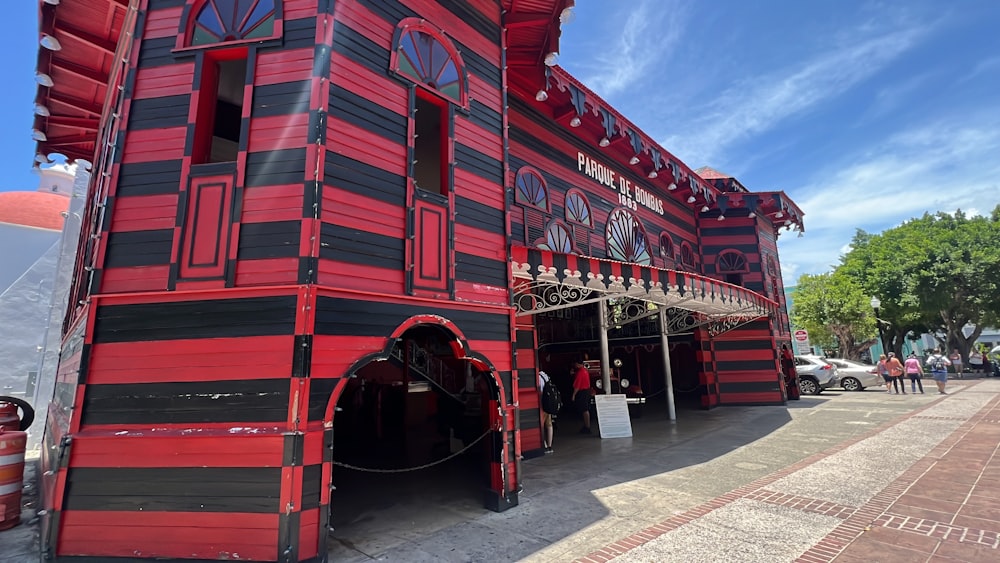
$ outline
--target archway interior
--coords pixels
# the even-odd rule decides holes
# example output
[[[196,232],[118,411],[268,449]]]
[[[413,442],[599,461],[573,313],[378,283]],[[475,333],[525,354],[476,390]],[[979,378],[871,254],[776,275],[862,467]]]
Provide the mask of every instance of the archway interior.
[[[628,396],[642,396],[647,399],[644,406],[630,405],[633,417],[648,413],[666,414],[667,410],[665,387],[666,377],[663,359],[659,322],[655,315],[618,325],[613,322],[608,332],[609,358],[611,362],[612,392],[623,392]],[[563,394],[565,405],[572,393],[572,366],[576,359],[599,360],[600,354],[598,303],[592,303],[575,307],[539,313],[533,316],[538,338],[538,366],[550,375]],[[704,393],[695,351],[699,343],[692,333],[669,336],[671,370],[675,405],[678,409],[691,410],[701,408],[701,398]],[[596,388],[599,377],[599,365],[595,360],[591,375],[595,385],[595,392],[604,392]],[[620,385],[623,380],[629,383],[629,389],[623,390]]]
[[[434,530],[449,524],[453,517],[465,517],[482,512],[484,496],[489,484],[489,435],[458,455],[454,456],[488,431],[488,403],[497,394],[491,373],[480,371],[470,361],[454,356],[454,335],[438,326],[423,325],[407,330],[395,344],[388,358],[372,361],[357,370],[338,399],[334,423],[334,461],[369,470],[391,470],[415,468],[450,459],[422,469],[400,472],[367,471],[334,465],[331,501],[332,550],[345,547],[365,552],[364,546],[383,545],[387,537],[402,537],[398,534]]]

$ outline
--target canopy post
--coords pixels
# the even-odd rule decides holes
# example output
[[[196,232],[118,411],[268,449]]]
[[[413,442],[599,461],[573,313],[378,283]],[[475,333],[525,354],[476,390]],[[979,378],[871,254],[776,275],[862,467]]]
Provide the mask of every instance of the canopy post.
[[[609,328],[609,316],[608,312],[607,299],[603,299],[598,303],[600,325],[599,330],[600,345],[601,365],[601,374],[604,394],[611,394],[610,373],[609,350],[608,332]]]
[[[669,418],[671,422],[676,422],[676,413],[673,389],[669,345],[668,330],[667,307],[660,307],[659,312],[661,343],[665,372],[666,397],[668,406]]]

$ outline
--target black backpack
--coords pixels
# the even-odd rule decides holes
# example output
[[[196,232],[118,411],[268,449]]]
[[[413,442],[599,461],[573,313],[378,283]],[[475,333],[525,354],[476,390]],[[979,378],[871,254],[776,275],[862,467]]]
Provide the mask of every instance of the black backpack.
[[[542,394],[541,401],[541,405],[544,412],[550,414],[558,414],[562,408],[562,401],[560,393],[552,381],[550,380],[545,383]]]

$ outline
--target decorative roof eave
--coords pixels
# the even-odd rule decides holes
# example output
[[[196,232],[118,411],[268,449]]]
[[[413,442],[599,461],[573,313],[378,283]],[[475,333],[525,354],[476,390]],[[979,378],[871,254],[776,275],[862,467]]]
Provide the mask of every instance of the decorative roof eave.
[[[512,252],[512,272],[516,292],[515,303],[520,315],[533,314],[547,309],[573,306],[600,299],[617,298],[642,301],[664,307],[683,309],[703,316],[710,321],[731,323],[735,319],[746,321],[768,316],[778,309],[775,302],[745,288],[696,274],[647,266],[520,247],[513,247]],[[558,303],[552,303],[552,296],[562,300]],[[556,288],[555,292],[546,290]]]
[[[555,110],[554,120],[570,127],[579,136],[598,147],[626,147],[626,151],[606,152],[607,156],[617,161],[623,166],[629,166],[649,179],[649,183],[666,191],[675,191],[695,200],[688,202],[698,206],[715,204],[722,192],[711,183],[705,180],[678,158],[654,141],[639,128],[564,69],[558,66],[545,68],[541,91],[536,96],[536,101],[549,102]]]
[[[64,154],[69,161],[94,158],[110,75],[109,69],[113,67],[126,12],[137,10],[141,0],[77,0],[53,4],[39,0],[39,37],[43,46],[38,49],[36,73],[37,88],[35,116],[32,135],[36,141],[36,165],[46,163],[50,154]]]

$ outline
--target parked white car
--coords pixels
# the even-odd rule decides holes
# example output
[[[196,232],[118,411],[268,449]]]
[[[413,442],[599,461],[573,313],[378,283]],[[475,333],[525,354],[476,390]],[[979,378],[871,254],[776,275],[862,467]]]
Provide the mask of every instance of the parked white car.
[[[813,355],[795,355],[795,367],[798,378],[800,393],[806,395],[819,395],[823,390],[839,385],[838,368],[821,357]]]
[[[871,387],[879,387],[884,386],[884,379],[878,374],[875,366],[851,360],[836,358],[826,358],[826,361],[831,363],[838,367],[839,386],[847,391],[862,391],[866,388]]]

